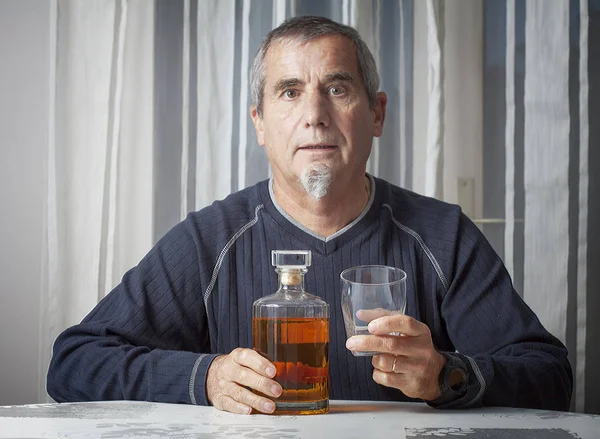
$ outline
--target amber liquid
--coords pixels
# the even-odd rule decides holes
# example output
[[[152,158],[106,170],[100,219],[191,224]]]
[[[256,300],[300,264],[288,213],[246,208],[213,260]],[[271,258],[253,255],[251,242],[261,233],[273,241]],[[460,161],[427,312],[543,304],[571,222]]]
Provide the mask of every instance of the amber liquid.
[[[277,372],[274,379],[283,387],[283,392],[279,398],[275,399],[276,407],[274,414],[314,414],[327,413],[329,409],[329,366],[328,362],[329,328],[329,319],[323,318],[291,318],[287,319],[265,318],[253,318],[253,348],[276,365]]]

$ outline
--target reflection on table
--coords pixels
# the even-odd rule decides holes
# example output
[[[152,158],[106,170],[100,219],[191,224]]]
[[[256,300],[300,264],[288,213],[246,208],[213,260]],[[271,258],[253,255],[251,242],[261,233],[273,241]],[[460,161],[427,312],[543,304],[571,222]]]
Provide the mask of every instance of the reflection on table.
[[[161,438],[165,437],[182,439],[217,438],[278,438],[290,439],[303,438],[426,438],[443,437],[447,439],[485,438],[490,439],[600,439],[600,415],[588,415],[575,413],[501,408],[472,409],[447,411],[432,409],[424,404],[347,401],[332,401],[330,413],[325,415],[301,416],[233,415],[209,407],[124,401],[110,402],[0,406],[0,438],[60,437],[65,438]]]

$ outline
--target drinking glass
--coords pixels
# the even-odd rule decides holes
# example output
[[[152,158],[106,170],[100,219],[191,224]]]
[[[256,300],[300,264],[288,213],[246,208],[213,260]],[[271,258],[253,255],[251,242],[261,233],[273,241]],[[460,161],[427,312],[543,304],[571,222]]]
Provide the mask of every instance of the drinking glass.
[[[406,306],[406,274],[403,270],[393,267],[378,265],[357,266],[346,270],[340,274],[342,292],[341,301],[343,315],[347,338],[357,335],[369,335],[368,326],[370,321],[383,316],[404,314]],[[371,356],[379,352],[359,352],[351,351],[354,356]]]

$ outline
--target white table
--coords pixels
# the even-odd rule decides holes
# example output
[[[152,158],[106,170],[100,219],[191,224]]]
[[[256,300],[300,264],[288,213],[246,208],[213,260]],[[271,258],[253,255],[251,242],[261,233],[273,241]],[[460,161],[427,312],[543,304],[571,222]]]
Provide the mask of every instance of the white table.
[[[331,401],[331,412],[325,415],[301,416],[234,415],[206,407],[123,401],[110,402],[0,406],[0,438],[175,438],[179,439],[230,438],[359,438],[363,439],[386,438],[435,438],[439,437],[469,439],[483,438],[490,439],[600,439],[600,415],[587,415],[574,413],[498,408],[445,411],[432,409],[423,404],[345,401]]]

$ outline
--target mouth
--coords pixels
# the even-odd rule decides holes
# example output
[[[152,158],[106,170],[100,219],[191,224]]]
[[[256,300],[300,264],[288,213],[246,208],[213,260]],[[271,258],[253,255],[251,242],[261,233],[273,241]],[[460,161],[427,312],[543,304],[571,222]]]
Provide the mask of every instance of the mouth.
[[[337,148],[337,145],[319,144],[313,144],[309,145],[305,145],[298,148],[298,150],[311,151],[323,151],[332,150]]]

